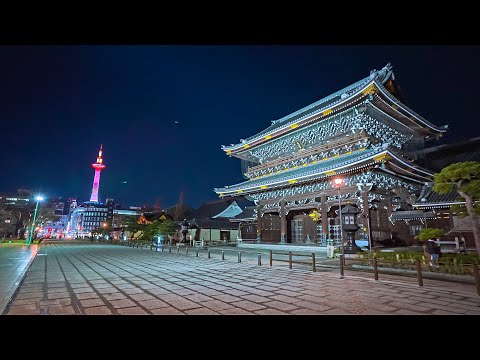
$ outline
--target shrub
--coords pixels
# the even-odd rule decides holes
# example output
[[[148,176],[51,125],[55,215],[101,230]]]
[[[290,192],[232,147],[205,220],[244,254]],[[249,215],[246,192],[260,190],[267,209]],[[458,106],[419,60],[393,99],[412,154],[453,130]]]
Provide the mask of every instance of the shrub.
[[[444,235],[444,231],[443,229],[433,228],[429,228],[425,229],[420,229],[420,233],[414,238],[420,241],[424,241],[430,239],[435,239],[440,237]]]

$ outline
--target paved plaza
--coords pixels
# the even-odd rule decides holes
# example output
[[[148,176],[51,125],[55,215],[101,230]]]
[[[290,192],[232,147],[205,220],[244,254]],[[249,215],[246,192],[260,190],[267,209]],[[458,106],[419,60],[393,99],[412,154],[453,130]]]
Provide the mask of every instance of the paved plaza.
[[[62,315],[73,314],[102,315],[106,314],[195,315],[226,314],[230,315],[257,314],[279,315],[296,314],[450,314],[454,315],[465,314],[480,315],[480,298],[476,293],[473,285],[451,284],[443,287],[439,281],[425,280],[425,287],[419,287],[414,281],[397,277],[390,277],[377,281],[353,272],[341,279],[337,271],[320,269],[315,273],[306,267],[299,267],[291,270],[284,266],[257,265],[254,259],[239,263],[232,257],[222,261],[218,255],[209,259],[203,254],[197,258],[192,251],[187,255],[103,244],[50,242],[42,245],[22,285],[9,305],[7,314],[41,314]]]
[[[4,310],[28,269],[28,266],[33,259],[37,251],[37,245],[31,245],[30,247],[13,244],[4,243],[0,245],[0,314],[2,314]]]

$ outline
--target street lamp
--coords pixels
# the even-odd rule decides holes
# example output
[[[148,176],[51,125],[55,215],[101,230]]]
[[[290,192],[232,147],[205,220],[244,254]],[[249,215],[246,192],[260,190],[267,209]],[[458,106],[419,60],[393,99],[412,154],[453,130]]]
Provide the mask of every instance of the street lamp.
[[[31,231],[30,231],[26,240],[26,244],[29,248],[30,247],[32,239],[37,212],[38,210],[39,202],[44,200],[43,196],[39,195],[38,194],[35,198],[36,202],[36,208],[35,206],[34,217],[31,226]]]
[[[342,254],[343,261],[345,261],[345,253],[343,237],[342,215],[341,210],[341,208],[340,187],[342,186],[344,180],[341,178],[337,178],[335,179],[334,180],[334,187],[336,187],[338,192],[338,197],[339,207],[338,211],[339,215],[340,229],[340,238],[341,242]]]
[[[188,231],[189,223],[188,223],[185,218],[184,220],[181,224],[182,239],[181,241],[182,243],[186,243],[187,242],[186,237]]]

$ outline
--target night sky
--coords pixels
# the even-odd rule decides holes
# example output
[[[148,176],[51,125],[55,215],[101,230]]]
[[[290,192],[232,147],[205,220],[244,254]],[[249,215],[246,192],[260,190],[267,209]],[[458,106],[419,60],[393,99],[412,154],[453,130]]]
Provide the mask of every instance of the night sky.
[[[49,196],[75,197],[81,202],[89,199],[94,171],[89,165],[96,160],[99,145],[103,143],[105,169],[101,175],[100,200],[110,197],[125,206],[157,203],[163,208],[174,205],[183,191],[185,203],[195,207],[217,197],[212,188],[242,182],[240,160],[226,156],[221,147],[251,136],[269,126],[271,122],[318,100],[369,75],[371,69],[380,69],[390,61],[408,106],[436,125],[448,124],[450,129],[440,142],[430,142],[428,146],[480,136],[477,87],[480,83],[480,46],[358,46],[308,45],[289,46],[271,45],[242,46],[236,45],[81,46],[0,46],[0,120],[1,130],[0,153],[0,192],[15,192],[17,188],[28,188]]]

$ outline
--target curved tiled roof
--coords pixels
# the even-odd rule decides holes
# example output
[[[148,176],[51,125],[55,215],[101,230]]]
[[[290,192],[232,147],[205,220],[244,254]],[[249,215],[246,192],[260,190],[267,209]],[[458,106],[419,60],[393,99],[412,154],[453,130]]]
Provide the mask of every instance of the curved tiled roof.
[[[325,161],[320,161],[315,164],[308,165],[304,167],[303,166],[283,173],[275,174],[246,181],[227,187],[214,189],[214,191],[218,193],[223,192],[230,192],[242,189],[246,187],[251,188],[259,187],[263,185],[267,185],[278,182],[286,181],[297,178],[299,176],[311,176],[338,168],[338,167],[347,165],[371,157],[386,150],[382,148],[377,148],[373,149],[369,149],[362,151],[357,151],[350,154],[341,155],[337,158],[333,158]]]
[[[221,213],[225,210],[233,203],[234,199],[219,199],[219,200],[203,203],[199,208],[192,211],[187,215],[191,218],[200,219],[207,219],[212,217]]]
[[[375,79],[378,83],[383,84],[393,75],[392,67],[388,63],[385,67],[378,71],[372,70],[370,76],[364,78],[332,94],[317,101],[290,114],[272,122],[272,125],[260,132],[250,137],[246,138],[243,142],[229,146],[222,146],[223,150],[231,149],[265,135],[290,123],[315,114],[319,113],[337,103],[351,97],[371,81]]]
[[[398,99],[385,88],[382,83],[377,83],[378,86],[380,90],[382,90],[385,95],[386,96],[393,102],[400,107],[401,107],[410,114],[418,119],[431,128],[441,132],[446,132],[446,128],[444,127],[439,127],[433,124],[421,116]]]
[[[255,212],[256,206],[248,206],[250,207],[246,207],[243,212],[230,219],[230,221],[236,221],[247,220],[251,220],[256,218],[256,214]]]
[[[415,207],[419,207],[437,205],[460,204],[465,202],[459,197],[458,193],[454,190],[446,194],[439,194],[433,191],[433,187],[434,183],[432,182],[430,183],[426,183],[423,187],[420,195],[417,201],[412,205]]]
[[[189,222],[190,228],[216,229],[229,230],[238,230],[238,225],[229,221],[227,218],[215,218],[213,219],[209,218],[204,219],[194,219],[186,220]]]
[[[390,217],[391,221],[404,220],[425,219],[435,219],[436,217],[435,213],[431,211],[423,212],[425,211],[419,210],[415,210],[411,211],[397,211],[392,213]]]

